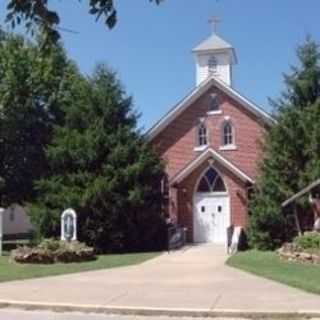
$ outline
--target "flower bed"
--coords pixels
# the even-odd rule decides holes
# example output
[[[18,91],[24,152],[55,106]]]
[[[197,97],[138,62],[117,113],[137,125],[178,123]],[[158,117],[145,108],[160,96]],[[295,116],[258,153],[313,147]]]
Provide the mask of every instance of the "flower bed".
[[[320,264],[320,234],[315,232],[310,232],[295,238],[292,243],[285,243],[277,252],[280,257],[285,260],[290,261],[315,264]]]
[[[59,263],[66,263],[81,262],[93,260],[96,258],[95,253],[93,248],[89,247],[84,244],[77,241],[67,242],[63,241],[51,240],[44,240],[41,244],[36,247],[30,247],[24,246],[12,251],[11,254],[11,259],[18,263],[48,264]]]

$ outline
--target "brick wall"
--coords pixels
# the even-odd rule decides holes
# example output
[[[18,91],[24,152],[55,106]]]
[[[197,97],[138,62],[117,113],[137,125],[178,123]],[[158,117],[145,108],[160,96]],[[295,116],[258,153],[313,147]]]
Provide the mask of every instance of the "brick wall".
[[[153,143],[162,157],[167,163],[167,172],[170,180],[173,177],[202,152],[193,150],[196,146],[197,126],[199,123],[199,118],[205,118],[206,124],[209,131],[209,146],[215,150],[239,168],[254,180],[257,174],[257,165],[261,155],[260,146],[260,142],[263,138],[264,128],[259,120],[231,98],[215,88],[211,88],[153,139]],[[208,164],[206,163],[196,170],[180,184],[172,199],[172,205],[178,213],[178,222],[190,228],[189,239],[192,240],[192,218],[193,195],[196,182],[203,171]],[[220,172],[227,186],[231,199],[231,215],[233,224],[245,226],[248,220],[246,197],[246,190],[244,184],[238,178],[220,165],[216,167]],[[236,150],[220,150],[222,143],[222,127],[226,117],[229,117],[235,129],[235,140]],[[210,96],[213,92],[217,95],[221,104],[220,107],[222,114],[207,115]]]

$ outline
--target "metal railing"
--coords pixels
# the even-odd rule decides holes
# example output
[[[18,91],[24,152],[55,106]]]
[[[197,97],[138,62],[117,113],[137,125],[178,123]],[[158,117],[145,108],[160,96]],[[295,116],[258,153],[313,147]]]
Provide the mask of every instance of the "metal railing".
[[[186,238],[187,228],[178,226],[169,226],[168,229],[167,247],[168,251],[175,250],[182,248],[186,243]]]

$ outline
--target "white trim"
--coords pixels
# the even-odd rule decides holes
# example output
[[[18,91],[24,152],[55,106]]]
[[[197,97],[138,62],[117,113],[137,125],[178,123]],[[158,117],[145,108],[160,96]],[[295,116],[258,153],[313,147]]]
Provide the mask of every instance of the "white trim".
[[[237,176],[243,181],[246,182],[255,183],[253,179],[251,178],[241,170],[234,165],[214,150],[212,148],[208,148],[207,150],[200,155],[193,161],[188,165],[171,181],[170,182],[171,184],[176,182],[178,183],[180,182],[186,177],[195,169],[205,161],[209,158],[211,157],[218,162]]]
[[[199,187],[201,180],[209,169],[210,168],[214,169],[220,177],[222,180],[226,189],[226,191],[224,192],[209,192],[205,193],[208,194],[212,196],[222,196],[229,195],[229,189],[219,169],[218,169],[213,165],[208,164],[208,165],[201,173],[197,179],[196,183],[193,190],[193,195],[198,194],[200,193],[197,191]]]
[[[195,195],[200,195],[204,194],[210,197],[222,197],[229,196],[229,193],[227,192],[195,192]]]
[[[229,145],[227,145],[221,146],[219,148],[219,150],[224,151],[232,151],[237,150],[237,146],[233,144]]]
[[[201,145],[203,146],[198,146],[194,148],[194,151],[199,152],[206,150],[208,147],[208,145]]]
[[[267,124],[271,125],[271,124],[275,123],[275,119],[270,115],[266,112],[250,101],[241,95],[236,91],[221,80],[214,76],[210,76],[207,80],[204,81],[198,86],[179,103],[174,107],[147,132],[147,136],[148,140],[152,140],[156,136],[165,128],[175,119],[187,108],[199,98],[204,93],[212,86],[214,85],[228,95],[234,99],[245,108],[263,120]]]
[[[224,112],[221,110],[217,110],[215,111],[209,111],[208,110],[207,115],[211,116],[209,115],[220,115]]]
[[[177,117],[189,106],[194,102],[205,92],[207,88],[207,84],[211,81],[209,77],[208,79],[192,90],[193,91],[184,98],[175,106],[162,118],[150,129],[148,131],[146,135],[147,135],[148,140],[151,140],[165,128],[172,121]]]

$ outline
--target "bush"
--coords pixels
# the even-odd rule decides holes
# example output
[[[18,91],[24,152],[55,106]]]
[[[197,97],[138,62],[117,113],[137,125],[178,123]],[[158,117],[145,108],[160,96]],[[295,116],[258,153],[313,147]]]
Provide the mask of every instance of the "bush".
[[[287,240],[285,236],[286,230],[288,229],[287,222],[282,214],[280,209],[274,202],[274,198],[268,197],[264,194],[257,192],[251,201],[251,213],[248,231],[249,244],[250,246],[259,250],[273,250],[278,248]]]
[[[82,243],[76,241],[70,242],[64,242],[60,241],[60,246],[55,252],[55,258],[56,262],[66,263],[77,262],[89,261],[95,259],[94,250],[93,248],[89,247]]]
[[[54,257],[53,252],[38,248],[32,248],[25,246],[23,246],[11,252],[11,259],[16,262],[19,263],[23,263],[46,264],[50,264],[54,263]]]
[[[304,249],[320,249],[320,234],[315,232],[311,232],[309,233],[305,233],[304,235],[296,237],[294,240],[294,242],[299,248]]]
[[[57,240],[53,239],[45,239],[37,246],[40,248],[45,250],[54,251],[58,250],[60,247],[65,246],[62,241]]]
[[[12,251],[11,256],[12,260],[19,263],[36,263],[41,264],[64,263],[81,262],[93,260],[96,258],[95,253],[93,248],[89,247],[84,244],[77,241],[69,242],[61,241],[50,239],[46,239],[36,247],[32,248],[30,247],[24,246]]]

